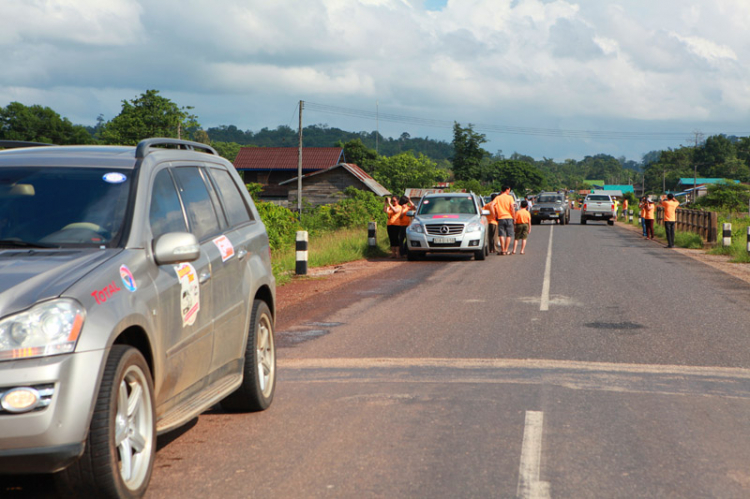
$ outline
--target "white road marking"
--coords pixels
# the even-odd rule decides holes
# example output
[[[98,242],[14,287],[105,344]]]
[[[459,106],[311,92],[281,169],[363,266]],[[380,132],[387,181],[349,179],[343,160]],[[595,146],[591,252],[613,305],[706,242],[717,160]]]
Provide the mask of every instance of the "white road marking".
[[[540,481],[541,458],[543,427],[543,411],[526,411],[524,432],[522,444],[517,491],[517,497],[523,499],[550,499],[549,483]]]
[[[548,311],[549,309],[550,278],[551,272],[551,258],[554,226],[550,230],[550,234],[545,268],[543,284],[540,307],[540,311]]]

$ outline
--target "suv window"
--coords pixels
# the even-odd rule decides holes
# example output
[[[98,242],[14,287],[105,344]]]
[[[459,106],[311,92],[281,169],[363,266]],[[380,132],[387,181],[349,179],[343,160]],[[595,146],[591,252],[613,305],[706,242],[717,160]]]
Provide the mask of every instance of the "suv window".
[[[29,167],[7,167],[0,170],[0,238],[20,242],[61,246],[69,244],[95,246],[116,244],[122,233],[131,185],[131,171],[105,168]]]
[[[155,178],[152,193],[150,211],[149,217],[153,236],[155,238],[163,234],[171,232],[187,232],[187,228],[184,217],[181,204],[172,177],[166,169],[159,172]]]
[[[611,201],[610,197],[606,195],[589,195],[586,200],[595,201]]]
[[[238,190],[228,171],[212,168],[210,171],[212,177],[215,181],[224,203],[223,203],[230,226],[234,227],[253,220],[242,196]]]
[[[180,193],[187,213],[191,231],[201,241],[220,232],[220,225],[208,190],[200,171],[198,167],[178,167],[173,170],[180,187]]]

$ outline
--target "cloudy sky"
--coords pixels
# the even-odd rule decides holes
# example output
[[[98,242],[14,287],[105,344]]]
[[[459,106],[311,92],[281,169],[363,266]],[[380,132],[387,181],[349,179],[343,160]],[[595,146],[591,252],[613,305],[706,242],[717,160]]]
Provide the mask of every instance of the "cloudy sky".
[[[471,123],[488,138],[485,149],[561,160],[602,153],[638,160],[647,151],[690,144],[696,132],[750,135],[750,1],[739,0],[271,0],[0,0],[0,107],[14,101],[48,106],[75,123],[93,125],[100,113],[107,121],[119,113],[123,99],[132,99],[148,89],[156,89],[181,106],[193,106],[203,127],[233,124],[246,131],[288,125],[296,129],[298,101],[306,101],[303,125],[321,124],[353,131],[379,131],[388,138],[404,134],[451,141],[451,122]]]

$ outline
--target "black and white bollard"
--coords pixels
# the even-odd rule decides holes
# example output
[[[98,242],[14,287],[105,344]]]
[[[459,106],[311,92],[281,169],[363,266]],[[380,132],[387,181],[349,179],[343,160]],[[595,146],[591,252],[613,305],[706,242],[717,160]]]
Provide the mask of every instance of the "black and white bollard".
[[[629,223],[632,223],[633,221],[633,210],[630,210],[628,211],[629,215]]]
[[[722,246],[727,247],[731,246],[731,240],[732,230],[731,223],[722,223]]]
[[[748,253],[750,253],[750,225],[747,229],[747,244],[746,248]]]
[[[377,246],[377,222],[368,222],[368,246],[373,247]]]
[[[308,267],[308,231],[297,231],[296,236],[296,266],[295,271],[297,275],[307,275]]]

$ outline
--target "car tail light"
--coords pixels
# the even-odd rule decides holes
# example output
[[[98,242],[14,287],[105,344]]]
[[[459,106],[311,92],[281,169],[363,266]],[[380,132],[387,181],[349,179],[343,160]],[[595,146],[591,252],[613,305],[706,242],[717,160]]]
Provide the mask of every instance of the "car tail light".
[[[583,210],[586,210],[587,208],[587,204],[584,203],[583,206]]]

